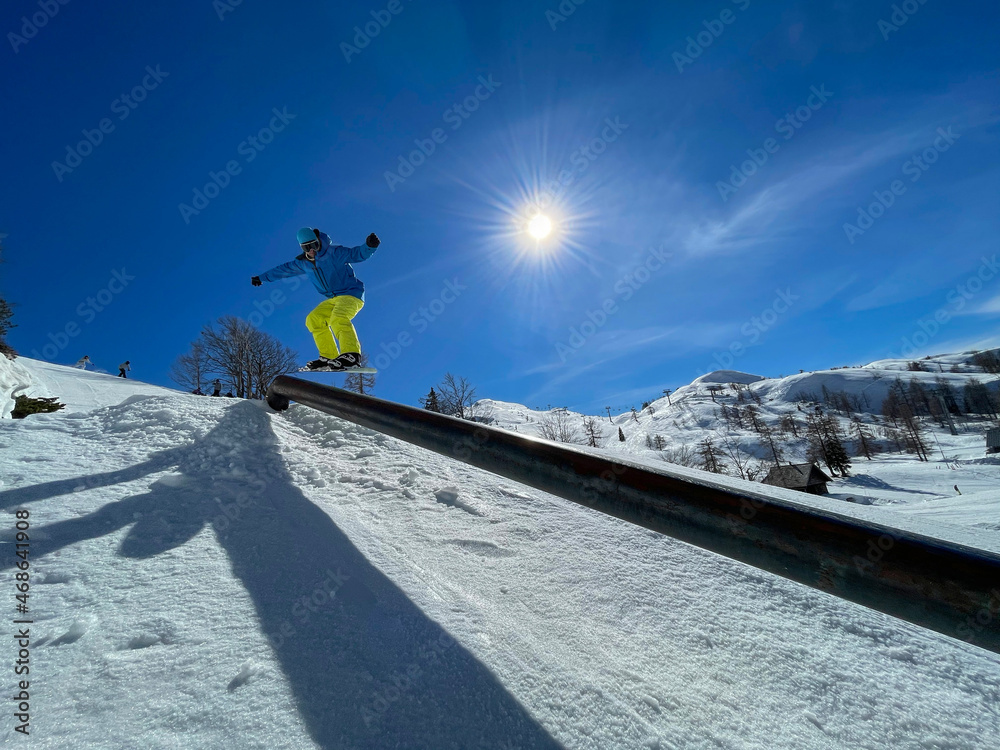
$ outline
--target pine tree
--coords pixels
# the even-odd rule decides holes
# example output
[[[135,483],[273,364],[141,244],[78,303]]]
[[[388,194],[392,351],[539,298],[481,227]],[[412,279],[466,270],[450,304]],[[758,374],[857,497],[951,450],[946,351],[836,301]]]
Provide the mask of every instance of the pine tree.
[[[828,415],[824,420],[824,427],[826,434],[828,457],[827,461],[831,471],[838,472],[845,477],[850,475],[851,461],[842,439],[842,433],[836,418]]]
[[[626,439],[623,431],[621,427],[619,427],[618,430],[618,435],[620,442],[625,442]]]
[[[440,413],[441,410],[438,399],[438,395],[432,386],[427,396],[426,396],[418,400],[423,408],[429,411]]]
[[[848,475],[851,464],[850,459],[843,444],[841,431],[835,417],[818,413],[807,414],[807,438],[808,442],[807,459],[813,462],[824,462],[831,474],[836,476],[840,471],[844,477]]]
[[[34,398],[23,395],[15,396],[15,405],[10,417],[17,419],[22,419],[31,414],[55,412],[64,408],[65,404],[59,403],[55,397],[49,398],[44,397],[38,398]]]
[[[661,435],[658,434],[654,436],[654,445],[655,449],[659,451],[663,451],[666,446],[666,442]]]

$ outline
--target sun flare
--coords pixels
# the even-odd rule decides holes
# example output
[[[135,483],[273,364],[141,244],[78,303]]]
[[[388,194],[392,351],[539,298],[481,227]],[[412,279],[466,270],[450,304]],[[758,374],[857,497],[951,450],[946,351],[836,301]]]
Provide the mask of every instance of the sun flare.
[[[539,214],[530,220],[528,227],[528,232],[535,238],[539,240],[543,239],[549,235],[552,231],[552,222],[548,217],[542,214]]]

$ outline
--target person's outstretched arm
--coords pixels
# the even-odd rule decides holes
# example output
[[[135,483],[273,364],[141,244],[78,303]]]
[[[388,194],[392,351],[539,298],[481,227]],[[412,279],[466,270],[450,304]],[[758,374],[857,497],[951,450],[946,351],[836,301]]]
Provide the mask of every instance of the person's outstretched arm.
[[[373,255],[380,244],[379,238],[373,233],[367,237],[366,244],[355,247],[337,246],[336,251],[343,256],[345,262],[353,263],[362,262],[368,259]]]
[[[297,259],[289,262],[279,265],[253,278],[263,282],[269,282],[306,273]],[[255,286],[259,285],[254,281]]]

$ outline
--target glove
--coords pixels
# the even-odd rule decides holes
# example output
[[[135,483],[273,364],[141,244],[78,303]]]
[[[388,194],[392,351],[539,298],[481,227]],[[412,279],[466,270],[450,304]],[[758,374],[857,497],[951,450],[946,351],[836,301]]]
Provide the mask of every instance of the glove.
[[[251,281],[253,286],[257,287],[262,285],[262,282],[259,276],[254,276]]]
[[[377,248],[380,244],[380,240],[375,233],[372,233],[367,237],[366,242],[367,246],[371,248]]]

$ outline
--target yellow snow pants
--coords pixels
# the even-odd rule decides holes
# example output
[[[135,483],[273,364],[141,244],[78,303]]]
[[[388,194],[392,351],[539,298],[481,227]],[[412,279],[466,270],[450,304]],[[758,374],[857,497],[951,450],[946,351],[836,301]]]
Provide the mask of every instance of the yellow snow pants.
[[[324,300],[306,317],[306,327],[314,337],[320,356],[332,359],[337,357],[340,353],[361,353],[360,343],[352,321],[365,304],[361,299],[348,295],[343,295]]]

